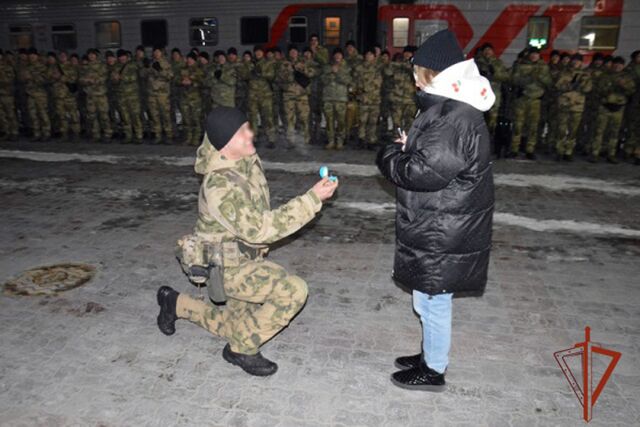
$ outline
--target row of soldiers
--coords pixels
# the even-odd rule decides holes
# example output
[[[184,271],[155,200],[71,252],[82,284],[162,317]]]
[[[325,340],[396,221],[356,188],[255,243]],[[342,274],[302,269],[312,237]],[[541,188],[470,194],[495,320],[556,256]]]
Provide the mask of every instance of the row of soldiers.
[[[107,51],[102,59],[98,49],[89,49],[84,57],[63,52],[41,55],[36,49],[20,50],[16,58],[13,52],[0,52],[0,104],[3,112],[0,124],[3,138],[14,140],[18,137],[19,123],[30,129],[33,140],[50,140],[53,126],[62,140],[75,140],[83,132],[94,140],[110,140],[118,129],[125,142],[141,142],[146,131],[158,143],[174,139],[176,123],[181,122],[183,138],[189,144],[198,145],[202,134],[201,123],[207,111],[217,106],[237,106],[248,114],[252,126],[271,148],[276,144],[278,126],[282,123],[290,146],[295,143],[298,129],[304,143],[319,141],[320,127],[324,117],[328,149],[342,149],[354,128],[359,146],[376,147],[381,132],[388,131],[389,119],[397,127],[408,128],[416,112],[415,87],[410,59],[415,49],[408,47],[392,61],[389,53],[376,46],[361,55],[352,41],[347,42],[344,49],[336,48],[330,54],[314,33],[310,38],[308,47],[301,51],[292,44],[284,54],[279,48],[265,49],[259,46],[239,57],[236,48],[215,52],[213,58],[195,48],[185,55],[173,48],[168,59],[162,47],[154,47],[151,59],[146,56],[144,47],[138,46],[134,53],[125,50]]]
[[[618,163],[617,156],[620,140],[624,145],[623,155],[640,165],[640,50],[633,53],[629,64],[625,66],[625,58],[606,56],[596,52],[589,65],[585,68],[583,55],[552,51],[548,64],[543,60],[537,48],[530,48],[523,51],[510,69],[506,68],[501,60],[497,58],[491,45],[487,43],[478,50],[475,59],[482,74],[490,80],[498,100],[488,115],[489,128],[497,135],[500,129],[499,117],[503,119],[503,124],[512,122],[512,139],[506,155],[510,158],[517,158],[521,144],[526,139],[525,156],[529,159],[535,159],[537,144],[546,145],[547,152],[555,152],[557,160],[571,161],[577,148],[588,157],[589,162],[597,162],[603,153],[609,163]]]

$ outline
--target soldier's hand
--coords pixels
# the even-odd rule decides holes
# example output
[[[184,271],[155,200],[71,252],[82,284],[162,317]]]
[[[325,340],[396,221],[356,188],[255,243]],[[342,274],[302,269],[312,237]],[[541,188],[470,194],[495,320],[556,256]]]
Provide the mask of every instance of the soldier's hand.
[[[320,200],[324,202],[332,197],[338,187],[339,183],[338,181],[330,181],[327,176],[318,182],[313,186],[312,190]]]

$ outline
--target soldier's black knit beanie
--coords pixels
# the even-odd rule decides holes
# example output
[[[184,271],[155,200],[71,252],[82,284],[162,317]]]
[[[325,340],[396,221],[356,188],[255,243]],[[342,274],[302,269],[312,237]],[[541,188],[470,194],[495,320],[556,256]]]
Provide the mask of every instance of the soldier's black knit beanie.
[[[241,126],[248,121],[246,115],[238,109],[229,107],[219,107],[214,109],[208,114],[205,125],[207,136],[212,145],[218,150],[224,148]]]
[[[425,41],[418,49],[415,53],[413,59],[413,64],[434,70],[439,72],[455,64],[464,60],[463,52],[458,43],[454,33],[447,29],[445,29],[434,34]]]

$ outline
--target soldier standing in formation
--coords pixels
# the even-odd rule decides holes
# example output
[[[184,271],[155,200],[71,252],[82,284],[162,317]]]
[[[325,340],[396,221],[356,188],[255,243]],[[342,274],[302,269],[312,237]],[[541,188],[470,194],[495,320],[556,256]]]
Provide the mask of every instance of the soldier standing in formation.
[[[625,145],[625,154],[627,158],[634,159],[636,165],[640,164],[640,76],[640,51],[634,51],[631,55],[631,60],[627,68],[627,72],[633,80],[635,84],[635,92],[632,96],[626,108],[626,125],[628,129],[627,139]]]
[[[343,51],[339,48],[335,48],[332,55],[333,59],[332,64],[325,65],[322,74],[322,90],[323,110],[326,121],[326,127],[328,142],[326,149],[336,149],[340,150],[344,148],[346,133],[345,125],[349,86],[352,84],[352,79],[351,70],[344,60]]]
[[[416,113],[416,98],[415,81],[413,75],[413,67],[410,61],[412,52],[411,47],[406,47],[403,54],[396,53],[391,66],[385,69],[385,74],[392,79],[392,87],[390,95],[392,115],[392,119],[394,128],[400,128],[406,131],[410,128]]]
[[[495,135],[495,130],[502,97],[501,85],[509,80],[509,75],[502,61],[496,57],[493,47],[489,42],[480,48],[475,60],[481,74],[489,80],[496,99],[494,104],[488,113],[488,128],[491,135]]]
[[[51,92],[53,96],[53,100],[55,115],[58,121],[58,126],[62,140],[66,140],[70,137],[69,130],[73,133],[72,139],[75,140],[80,134],[80,119],[76,96],[78,89],[78,78],[79,76],[77,68],[69,62],[66,52],[61,52],[58,59],[54,54],[49,56],[49,63],[47,77],[51,84]]]
[[[107,96],[107,86],[108,74],[106,65],[98,60],[98,52],[95,48],[88,51],[88,63],[81,67],[79,81],[86,95],[87,125],[90,130],[93,141],[98,143],[102,133],[105,142],[108,142],[112,136],[112,130],[109,112],[109,104]]]
[[[378,122],[380,115],[381,92],[383,80],[381,67],[376,60],[375,55],[373,50],[366,50],[364,62],[357,67],[355,73],[357,75],[356,84],[356,93],[360,111],[358,136],[360,145],[365,145],[370,149],[377,149],[378,137]]]
[[[0,130],[4,133],[0,137],[1,141],[7,139],[11,141],[18,141],[18,123],[16,115],[16,108],[14,92],[15,71],[13,65],[5,60],[3,51],[0,49]]]
[[[205,85],[205,73],[201,67],[197,64],[197,56],[193,51],[187,55],[186,65],[179,70],[178,79],[178,83],[181,89],[181,97],[180,110],[182,114],[184,124],[185,140],[187,144],[195,146],[200,145],[202,133],[201,128],[202,106],[201,88]]]
[[[51,125],[48,110],[48,97],[45,85],[47,81],[46,75],[47,71],[46,66],[41,62],[36,49],[32,48],[28,52],[28,61],[25,65],[21,67],[18,77],[19,80],[24,83],[27,97],[27,105],[33,133],[32,141],[49,141],[51,134]]]
[[[220,50],[214,53],[214,65],[209,69],[209,73],[207,77],[211,95],[211,105],[213,109],[221,106],[230,107],[235,107],[236,100],[237,76],[237,68],[234,64],[228,63],[224,52]]]
[[[265,53],[263,47],[257,46],[254,49],[255,61],[247,65],[249,73],[248,83],[249,95],[249,101],[248,105],[249,119],[252,127],[257,133],[259,139],[261,135],[266,134],[268,142],[267,148],[275,148],[276,137],[276,133],[273,121],[273,97],[272,84],[275,78],[275,65],[273,61],[265,58]],[[260,127],[258,124],[258,118],[260,121]]]
[[[139,97],[139,75],[137,65],[131,61],[129,52],[121,49],[117,52],[118,65],[114,68],[111,79],[116,92],[116,102],[122,125],[122,130],[124,134],[124,143],[141,143],[143,136],[143,128],[141,116],[141,105]]]

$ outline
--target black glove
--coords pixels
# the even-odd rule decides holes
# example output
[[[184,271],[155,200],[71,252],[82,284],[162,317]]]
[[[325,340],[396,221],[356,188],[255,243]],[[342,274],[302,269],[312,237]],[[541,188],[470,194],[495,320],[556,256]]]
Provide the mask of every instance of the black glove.
[[[216,70],[214,73],[215,78],[218,80],[220,80],[222,74],[222,70]]]
[[[143,61],[143,65],[145,68],[149,68],[151,64],[150,60],[148,59],[150,58],[144,58]]]
[[[162,71],[162,67],[160,66],[159,62],[154,62],[152,66],[155,70],[159,72]]]

